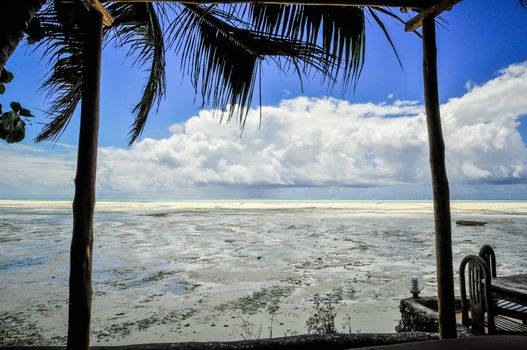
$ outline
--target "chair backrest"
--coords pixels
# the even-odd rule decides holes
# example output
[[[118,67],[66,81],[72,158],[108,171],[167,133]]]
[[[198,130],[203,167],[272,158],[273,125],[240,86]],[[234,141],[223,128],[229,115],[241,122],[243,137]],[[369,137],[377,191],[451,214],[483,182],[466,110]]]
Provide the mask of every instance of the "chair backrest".
[[[465,326],[470,327],[472,331],[478,334],[485,334],[485,313],[487,313],[489,333],[492,333],[494,328],[494,316],[490,304],[491,300],[490,287],[490,272],[487,264],[481,257],[474,255],[469,255],[462,260],[459,270],[460,290],[461,296],[462,318],[462,322]],[[468,267],[468,282],[469,298],[467,299],[465,271]]]
[[[478,255],[486,262],[490,269],[491,275],[493,278],[497,277],[496,266],[496,261],[495,254],[493,248],[489,245],[487,244],[482,246],[480,250]]]

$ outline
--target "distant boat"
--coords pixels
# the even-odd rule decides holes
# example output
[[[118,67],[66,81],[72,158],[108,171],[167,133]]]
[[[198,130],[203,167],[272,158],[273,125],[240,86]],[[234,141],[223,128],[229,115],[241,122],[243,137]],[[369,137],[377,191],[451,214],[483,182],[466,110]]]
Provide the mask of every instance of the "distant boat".
[[[467,226],[483,226],[487,224],[487,222],[481,221],[463,220],[460,220],[456,221],[457,226],[458,225]]]

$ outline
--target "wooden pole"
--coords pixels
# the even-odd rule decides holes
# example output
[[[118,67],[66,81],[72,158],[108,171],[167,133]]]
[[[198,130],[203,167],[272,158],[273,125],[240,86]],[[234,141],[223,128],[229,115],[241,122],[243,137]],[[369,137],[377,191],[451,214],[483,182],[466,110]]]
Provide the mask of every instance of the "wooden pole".
[[[456,338],[455,300],[454,293],[451,232],[451,223],[449,189],[445,163],[445,149],[441,125],[439,103],[437,69],[435,17],[431,16],[423,19],[423,61],[424,91],[429,144],[430,162],[434,203],[436,262],[440,336],[443,338]]]
[[[70,256],[69,305],[67,350],[88,350],[91,313],[92,288],[93,219],[95,203],[96,175],[99,120],[100,83],[103,24],[101,13],[92,10],[83,14],[84,46],[83,58],[81,118],[80,125],[76,176],[75,181],[75,195],[73,205],[73,231]]]

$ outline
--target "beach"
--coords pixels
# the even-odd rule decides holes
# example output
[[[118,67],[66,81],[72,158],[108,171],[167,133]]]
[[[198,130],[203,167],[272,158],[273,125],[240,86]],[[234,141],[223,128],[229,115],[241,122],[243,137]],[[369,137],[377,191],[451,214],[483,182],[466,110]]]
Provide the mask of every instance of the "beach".
[[[161,342],[227,340],[274,337],[306,333],[306,320],[313,314],[313,297],[318,294],[330,298],[337,311],[335,323],[340,332],[393,332],[399,315],[398,301],[409,296],[406,281],[410,275],[421,274],[426,282],[422,295],[435,295],[435,267],[433,205],[430,201],[326,201],[178,201],[99,201],[96,205],[93,280],[92,345]],[[64,344],[66,335],[69,252],[71,233],[71,201],[0,200],[0,345]],[[452,202],[454,270],[465,255],[477,253],[481,245],[490,243],[496,250],[498,275],[525,273],[527,269],[527,201],[461,202]],[[487,225],[479,227],[456,226],[454,222],[459,219],[486,221]]]

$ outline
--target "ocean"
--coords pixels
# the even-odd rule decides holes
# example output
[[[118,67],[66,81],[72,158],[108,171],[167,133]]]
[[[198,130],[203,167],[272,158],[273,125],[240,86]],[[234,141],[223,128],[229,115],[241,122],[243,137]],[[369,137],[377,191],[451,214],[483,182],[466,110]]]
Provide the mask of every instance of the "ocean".
[[[435,295],[434,226],[431,201],[338,201],[332,202],[310,201],[183,201],[177,202],[135,201],[99,201],[96,208],[93,272],[92,344],[118,344],[179,341],[232,340],[273,337],[306,333],[306,322],[315,312],[313,300],[318,293],[336,309],[335,325],[340,332],[393,332],[399,316],[398,305],[400,299],[410,296],[406,282],[411,275],[420,274],[426,283],[422,295]],[[66,335],[69,252],[72,224],[71,201],[0,200],[0,345],[64,344]],[[476,254],[482,244],[491,244],[496,250],[498,275],[527,273],[527,202],[521,201],[475,202],[452,202],[454,270],[465,255]],[[461,219],[487,221],[483,227],[456,226],[454,222]]]

